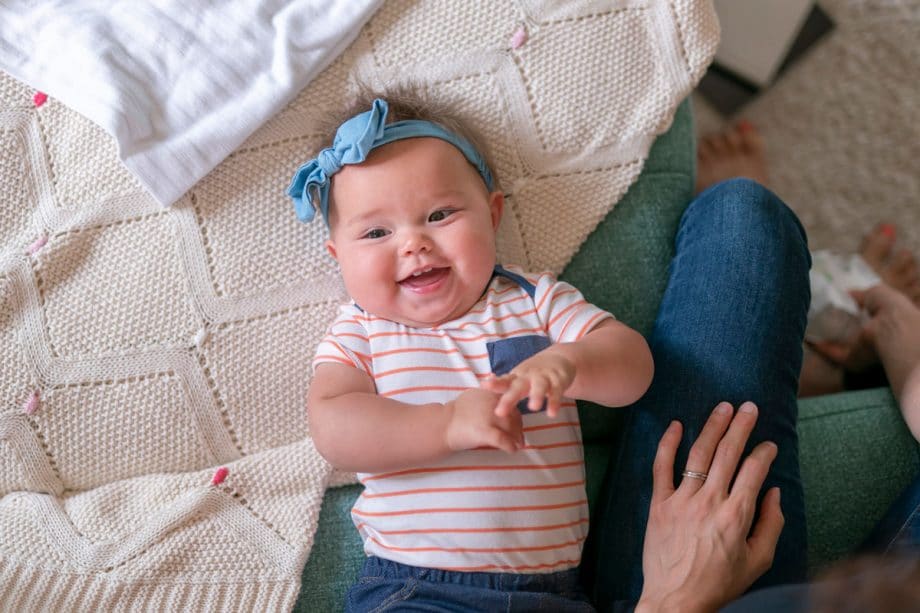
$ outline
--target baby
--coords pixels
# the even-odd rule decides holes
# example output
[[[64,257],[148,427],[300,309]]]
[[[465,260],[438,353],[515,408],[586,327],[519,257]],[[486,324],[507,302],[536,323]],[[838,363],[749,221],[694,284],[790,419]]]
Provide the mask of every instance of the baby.
[[[311,221],[317,208],[329,227],[328,251],[338,263],[350,298],[317,350],[308,401],[311,434],[320,453],[336,468],[356,472],[365,489],[351,511],[368,557],[360,581],[349,590],[347,609],[365,611],[379,605],[411,598],[413,603],[487,610],[538,603],[550,610],[591,610],[578,586],[577,569],[589,525],[579,420],[574,398],[616,407],[631,404],[645,392],[652,379],[652,359],[645,338],[584,299],[578,290],[547,273],[533,274],[496,263],[496,234],[505,200],[474,137],[460,122],[403,95],[361,101],[336,132],[333,144],[298,170],[289,189],[301,221]]]

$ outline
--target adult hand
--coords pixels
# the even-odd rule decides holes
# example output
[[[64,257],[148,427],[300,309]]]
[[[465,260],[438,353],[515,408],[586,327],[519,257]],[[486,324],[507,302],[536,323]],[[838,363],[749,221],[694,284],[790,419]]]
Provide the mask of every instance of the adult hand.
[[[859,372],[877,363],[884,347],[902,345],[904,336],[919,336],[920,312],[915,304],[902,292],[883,283],[862,291],[851,291],[852,296],[869,317],[863,324],[858,334],[844,342],[821,341],[812,343],[812,347],[825,357],[852,372]]]
[[[689,453],[686,470],[709,474],[704,480],[686,476],[675,489],[673,477],[674,461],[683,430],[678,422],[672,422],[660,442],[653,468],[653,489],[643,555],[644,588],[636,611],[713,611],[740,595],[771,565],[784,520],[780,507],[779,488],[772,488],[763,499],[758,520],[751,532],[758,494],[777,451],[776,445],[769,441],[759,444],[744,461],[733,483],[733,478],[746,442],[756,422],[758,407],[749,402],[742,404],[733,419],[731,405],[722,402],[715,408]]]
[[[849,339],[842,341],[808,341],[809,346],[828,360],[847,371],[859,373],[878,363],[879,357],[868,331],[863,326]]]
[[[495,409],[500,395],[487,390],[478,388],[471,388],[464,391],[456,398],[444,406],[451,413],[445,434],[447,447],[453,451],[458,451],[482,447],[499,448],[511,454],[524,446],[523,425],[520,413],[515,411],[507,415],[495,415]]]
[[[920,343],[920,309],[903,293],[885,284],[881,284],[866,290],[852,293],[858,304],[867,312],[869,319],[863,326],[864,335],[869,339],[880,354],[884,352],[890,347],[899,347],[904,344],[916,346]]]

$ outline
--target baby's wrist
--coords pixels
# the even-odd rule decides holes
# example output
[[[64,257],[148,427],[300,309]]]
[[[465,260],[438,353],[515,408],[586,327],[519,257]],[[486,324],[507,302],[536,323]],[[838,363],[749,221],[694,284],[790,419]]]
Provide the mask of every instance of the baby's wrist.
[[[456,410],[455,400],[451,400],[439,405],[436,409],[442,417],[440,421],[440,428],[441,434],[440,438],[443,442],[443,446],[447,453],[452,453],[458,450],[454,439],[452,426]]]

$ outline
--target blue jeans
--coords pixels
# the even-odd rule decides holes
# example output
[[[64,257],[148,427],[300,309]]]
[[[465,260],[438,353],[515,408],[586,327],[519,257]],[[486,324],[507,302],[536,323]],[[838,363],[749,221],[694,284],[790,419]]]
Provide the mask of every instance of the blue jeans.
[[[438,570],[410,566],[376,557],[369,557],[365,562],[358,582],[349,589],[346,599],[346,612],[363,613],[393,611],[447,611],[461,613],[504,611],[510,612],[539,611],[566,613],[591,613],[595,610],[588,601],[581,588],[577,569],[553,573],[535,574],[468,572]]]
[[[920,555],[920,476],[919,474],[894,502],[860,548],[859,553]]]
[[[762,490],[779,485],[785,524],[771,569],[757,582],[756,587],[804,581],[806,566],[806,535],[803,492],[799,473],[796,399],[810,289],[808,275],[810,260],[805,234],[795,215],[772,193],[751,180],[735,179],[717,184],[700,194],[687,208],[678,231],[668,284],[649,341],[655,364],[655,375],[648,393],[628,410],[623,437],[607,471],[581,564],[587,592],[602,612],[638,600],[643,588],[642,551],[652,487],[652,464],[661,435],[672,420],[681,420],[685,431],[675,465],[675,479],[684,468],[689,449],[716,403],[727,400],[736,406],[749,399],[759,406],[759,418],[746,450],[767,439],[778,444],[778,453]]]

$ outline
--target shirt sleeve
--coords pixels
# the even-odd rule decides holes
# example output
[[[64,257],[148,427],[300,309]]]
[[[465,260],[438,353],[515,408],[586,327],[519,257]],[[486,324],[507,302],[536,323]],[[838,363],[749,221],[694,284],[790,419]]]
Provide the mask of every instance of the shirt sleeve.
[[[588,302],[578,289],[565,282],[556,280],[551,274],[542,274],[538,280],[534,297],[538,315],[553,343],[577,341],[604,320],[615,318],[612,314]]]
[[[314,371],[319,364],[327,362],[335,362],[354,367],[372,376],[369,339],[367,331],[363,323],[363,313],[352,305],[344,305],[341,310],[340,314],[330,326],[326,335],[318,345],[312,364]]]

